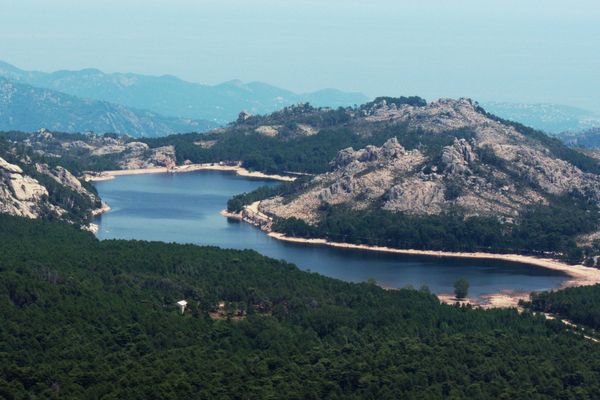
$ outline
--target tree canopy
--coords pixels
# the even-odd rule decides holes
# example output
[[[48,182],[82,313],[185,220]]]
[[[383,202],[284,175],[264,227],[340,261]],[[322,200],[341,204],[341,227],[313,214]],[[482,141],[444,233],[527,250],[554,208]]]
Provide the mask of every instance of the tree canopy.
[[[384,290],[372,284],[347,283],[298,270],[295,266],[253,252],[140,241],[97,241],[93,235],[62,224],[1,216],[0,228],[0,397],[10,399],[51,398],[119,399],[264,398],[356,399],[361,398],[495,399],[504,398],[594,398],[600,390],[600,347],[566,330],[560,323],[512,310],[484,310],[444,305],[426,290]],[[176,301],[187,300],[186,312],[181,316]]]

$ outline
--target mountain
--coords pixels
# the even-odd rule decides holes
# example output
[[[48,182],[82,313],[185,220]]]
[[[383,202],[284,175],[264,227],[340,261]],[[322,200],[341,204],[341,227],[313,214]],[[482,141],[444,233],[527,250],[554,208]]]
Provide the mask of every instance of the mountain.
[[[223,133],[205,138],[214,142],[203,152],[231,156],[245,161],[245,165],[281,172],[288,170],[317,174],[284,188],[240,196],[229,205],[235,211],[242,210],[249,219],[256,210],[271,222],[257,221],[263,228],[293,236],[323,237],[329,240],[407,248],[534,253],[542,254],[546,252],[573,260],[581,260],[585,251],[576,244],[585,241],[582,236],[598,229],[598,205],[600,201],[600,165],[597,161],[536,130],[495,117],[468,99],[443,99],[430,103],[402,100],[378,99],[373,102],[332,115],[331,111],[311,109],[284,110],[267,117],[249,118]],[[231,144],[232,137],[243,142],[243,153],[235,153]],[[259,155],[251,143],[259,142],[265,150]],[[260,204],[242,209],[258,199]],[[280,118],[285,114],[286,123],[282,126]]]
[[[502,102],[481,102],[480,104],[488,111],[503,118],[523,124],[549,133],[556,134],[566,131],[580,131],[596,127],[600,127],[600,116],[596,113],[580,108],[562,105],[552,104],[525,104]]]
[[[288,107],[268,115],[250,116],[242,112],[236,123],[204,134],[188,134],[136,140],[106,136],[83,135],[38,139],[28,135],[16,139],[8,135],[13,151],[22,147],[50,159],[60,159],[68,169],[77,171],[143,167],[195,163],[241,163],[245,168],[270,173],[300,173],[300,178],[294,183],[237,196],[228,205],[230,212],[241,212],[244,218],[257,222],[263,229],[293,236],[326,238],[330,240],[392,247],[464,251],[506,252],[547,255],[575,262],[597,263],[600,252],[598,227],[600,223],[600,165],[597,160],[539,131],[494,116],[469,99],[443,99],[429,103],[418,97],[387,97],[358,106],[333,110],[313,107],[307,104]]]
[[[6,148],[0,145],[0,213],[37,219],[60,220],[79,225],[87,225],[95,210],[103,206],[94,188],[88,184],[80,181],[66,169],[59,165],[48,165],[40,160],[24,159],[17,158],[10,152],[5,152]]]
[[[107,102],[80,98],[50,89],[39,88],[0,77],[0,130],[13,130],[32,131],[42,128],[58,131],[69,132],[83,132],[87,131],[106,132],[129,135],[134,137],[153,136],[163,136],[180,132],[203,131],[213,128],[217,124],[207,121],[194,120],[172,117],[165,117],[149,111],[138,110]]]
[[[437,214],[452,208],[460,208],[468,215],[494,215],[515,216],[524,205],[549,202],[549,196],[566,195],[579,189],[593,195],[595,201],[600,201],[600,165],[587,166],[572,158],[557,154],[556,144],[549,137],[533,135],[491,118],[482,112],[469,99],[455,100],[440,100],[421,107],[405,106],[393,108],[384,103],[377,104],[368,110],[366,115],[357,117],[354,125],[371,126],[371,134],[383,123],[398,131],[380,147],[371,145],[357,150],[350,148],[341,150],[331,162],[332,171],[316,176],[310,188],[280,209],[277,205],[280,201],[265,203],[264,209],[276,215],[301,216],[312,223],[318,215],[318,208],[322,203],[333,204],[349,203],[356,208],[366,208],[378,202],[383,209],[414,214]],[[429,143],[422,137],[418,146],[412,145],[407,139],[419,135],[428,136]],[[524,177],[523,182],[517,182],[515,177]]]
[[[565,143],[571,146],[584,148],[589,149],[600,149],[600,127],[592,128],[584,131],[574,132],[568,132],[570,131],[562,132],[556,136]]]
[[[363,103],[369,99],[364,94],[343,92],[333,89],[327,89],[312,93],[299,94],[260,82],[245,83],[235,80],[212,86],[188,82],[170,75],[152,76],[129,73],[116,73],[108,74],[96,69],[86,69],[78,71],[59,71],[51,73],[24,71],[9,64],[0,62],[0,76],[39,87],[51,89],[79,97],[105,101],[139,109],[149,110],[160,114],[190,119],[210,120],[222,125],[233,120],[242,109],[254,114],[266,114],[286,106],[302,102],[310,102],[317,106],[337,107]]]

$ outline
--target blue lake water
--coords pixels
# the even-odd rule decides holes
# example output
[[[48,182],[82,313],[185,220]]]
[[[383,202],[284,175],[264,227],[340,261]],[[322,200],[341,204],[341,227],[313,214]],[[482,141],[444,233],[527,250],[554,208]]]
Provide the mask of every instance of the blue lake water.
[[[227,200],[235,194],[250,191],[261,185],[274,185],[276,182],[244,178],[228,173],[213,171],[200,171],[191,173],[171,174],[153,174],[121,176],[113,180],[97,182],[96,186],[101,197],[111,207],[111,211],[101,216],[95,221],[100,227],[97,237],[101,239],[136,239],[218,246],[224,248],[253,249],[267,256],[292,262],[302,269],[320,273],[324,275],[352,282],[364,281],[372,277],[381,285],[387,287],[421,286],[426,284],[434,293],[451,293],[456,279],[464,276],[470,283],[470,296],[495,293],[501,290],[535,291],[559,287],[566,277],[562,273],[537,267],[499,261],[409,256],[288,243],[275,240],[249,224],[228,220],[218,213],[226,207]]]

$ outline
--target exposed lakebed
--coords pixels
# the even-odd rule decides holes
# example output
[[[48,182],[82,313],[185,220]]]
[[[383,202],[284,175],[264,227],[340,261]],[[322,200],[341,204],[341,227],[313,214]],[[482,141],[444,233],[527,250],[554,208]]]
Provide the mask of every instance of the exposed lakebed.
[[[223,248],[252,249],[264,255],[294,263],[300,268],[347,281],[358,282],[373,278],[382,286],[395,288],[411,285],[417,288],[425,284],[435,293],[449,293],[453,291],[453,282],[460,277],[466,278],[471,283],[470,296],[478,296],[499,292],[503,290],[520,291],[536,291],[559,287],[568,277],[561,272],[533,266],[494,260],[445,258],[391,254],[282,242],[270,237],[249,224],[228,220],[218,213],[226,207],[227,200],[235,194],[250,191],[261,185],[273,185],[277,182],[245,178],[229,173],[213,171],[201,171],[177,174],[150,174],[123,176],[95,184],[102,199],[110,205],[112,211],[97,218],[96,222],[100,228],[97,235],[100,239],[136,239],[218,246]]]

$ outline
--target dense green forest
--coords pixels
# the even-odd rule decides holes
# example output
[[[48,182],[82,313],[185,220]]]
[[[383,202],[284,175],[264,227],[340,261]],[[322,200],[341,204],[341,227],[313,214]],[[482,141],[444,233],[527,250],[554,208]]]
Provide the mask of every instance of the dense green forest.
[[[551,313],[567,319],[575,323],[587,326],[597,330],[600,329],[600,285],[575,287],[557,291],[536,293],[532,294],[530,302],[525,302],[523,305],[535,311]]]
[[[292,265],[266,258],[253,251],[220,250],[216,248],[135,241],[98,241],[92,235],[64,225],[0,215],[0,398],[13,399],[49,398],[81,399],[304,398],[525,399],[593,399],[600,391],[600,346],[564,329],[560,323],[506,309],[484,310],[442,305],[427,290],[386,291],[374,285],[346,283],[299,270]],[[174,302],[184,298],[190,303],[182,316]],[[225,313],[215,316],[218,302],[224,302]]]
[[[595,229],[600,218],[597,208],[582,202],[577,206],[562,199],[558,199],[552,206],[533,206],[524,211],[518,221],[509,223],[500,221],[492,217],[465,217],[459,212],[454,213],[450,211],[439,215],[412,215],[401,213],[395,213],[380,209],[354,210],[344,205],[331,206],[326,204],[322,205],[320,220],[317,225],[310,225],[297,218],[275,219],[272,230],[291,236],[300,237],[322,237],[332,241],[413,249],[430,249],[452,251],[482,251],[502,253],[522,253],[540,255],[550,252],[569,261],[579,262],[584,254],[585,249],[579,248],[573,238],[578,234],[589,232]]]
[[[335,128],[321,131],[315,135],[286,140],[265,136],[252,130],[237,129],[225,134],[205,135],[194,134],[171,136],[161,139],[143,140],[151,146],[168,145],[174,144],[178,163],[189,160],[195,163],[200,163],[243,160],[243,167],[268,173],[283,173],[287,171],[311,173],[320,173],[328,170],[330,162],[340,149],[353,146],[359,148],[371,144],[381,145],[389,137],[385,135],[380,135],[367,138],[362,138],[354,134],[348,128]],[[199,140],[217,140],[217,144],[209,148],[203,148],[193,143]]]
[[[228,161],[243,161],[244,167],[269,173],[301,172],[308,173],[321,173],[330,170],[330,163],[335,157],[339,150],[349,147],[357,149],[370,145],[380,146],[390,137],[397,137],[407,149],[427,148],[428,152],[433,153],[452,143],[455,137],[470,137],[471,133],[458,131],[440,135],[412,130],[402,124],[370,123],[366,126],[357,125],[352,116],[382,100],[399,105],[408,104],[422,107],[427,103],[419,97],[408,97],[392,98],[381,98],[356,108],[340,108],[336,110],[319,109],[306,104],[290,107],[266,116],[253,116],[246,120],[232,125],[224,132],[197,134],[174,135],[162,138],[141,139],[151,147],[174,145],[178,163],[188,160],[197,163]],[[254,130],[261,125],[277,126],[279,131],[276,137],[266,136]],[[309,135],[298,133],[298,124],[308,124],[319,130],[316,134]],[[208,148],[197,145],[198,141],[215,142]]]

